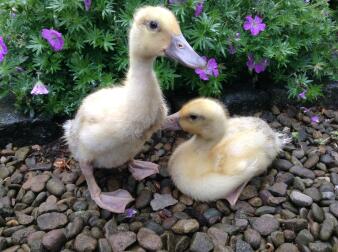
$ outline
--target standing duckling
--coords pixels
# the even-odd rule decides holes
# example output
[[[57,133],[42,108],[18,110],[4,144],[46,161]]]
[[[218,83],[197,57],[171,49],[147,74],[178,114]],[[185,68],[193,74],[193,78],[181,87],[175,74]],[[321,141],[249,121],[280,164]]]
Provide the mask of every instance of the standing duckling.
[[[129,36],[129,55],[130,61],[128,73],[124,85],[102,89],[90,95],[84,99],[76,115],[75,119],[67,121],[64,125],[65,135],[69,148],[75,159],[79,161],[81,170],[85,177],[91,197],[100,207],[116,213],[124,212],[126,205],[133,200],[128,191],[122,189],[112,192],[102,193],[100,188],[96,182],[93,173],[93,167],[108,168],[114,168],[127,163],[131,172],[135,179],[140,180],[158,172],[158,164],[132,159],[141,149],[146,140],[160,127],[167,114],[167,108],[153,68],[156,57],[166,55],[179,61],[189,67],[194,68],[204,67],[206,63],[191,47],[182,35],[179,25],[174,15],[167,8],[147,6],[139,9],[135,14]]]
[[[191,101],[184,105],[179,112],[168,117],[165,128],[176,130],[180,128],[189,133],[193,134],[192,138],[177,147],[169,160],[168,169],[174,183],[181,192],[197,200],[204,201],[211,201],[219,199],[227,199],[231,206],[235,205],[242,190],[251,179],[265,171],[281,150],[283,145],[289,140],[282,138],[282,135],[273,131],[266,122],[258,118],[252,117],[246,117],[228,118],[227,113],[222,105],[215,100],[203,98],[199,98]]]

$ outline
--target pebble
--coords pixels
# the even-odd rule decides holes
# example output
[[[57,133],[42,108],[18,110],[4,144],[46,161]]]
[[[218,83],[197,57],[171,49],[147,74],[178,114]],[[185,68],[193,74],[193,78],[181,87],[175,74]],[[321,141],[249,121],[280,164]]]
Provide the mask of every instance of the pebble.
[[[318,242],[318,241],[314,243],[310,243],[309,245],[309,249],[310,247],[311,252],[331,252],[332,250],[332,248],[330,244],[328,243]]]
[[[246,242],[240,239],[237,239],[236,244],[236,250],[234,251],[239,252],[253,252],[253,250],[250,245]]]
[[[60,251],[61,247],[63,246],[66,241],[66,237],[63,229],[54,229],[56,230],[52,230],[47,233],[43,235],[42,242],[43,247],[47,249],[49,251],[56,252]]]
[[[309,169],[313,167],[317,164],[319,160],[319,156],[317,154],[313,154],[312,156],[311,154],[304,164],[304,167]]]
[[[320,230],[319,237],[322,241],[326,241],[329,240],[333,232],[334,228],[334,222],[328,218],[326,219],[325,219],[321,226]]]
[[[322,196],[321,195],[320,191],[316,188],[315,187],[311,187],[306,189],[305,189],[303,193],[309,196],[314,200],[312,201],[318,202],[320,201]]]
[[[261,241],[261,237],[260,233],[253,229],[249,228],[244,232],[244,237],[245,241],[249,243],[250,244],[252,248],[257,249],[259,248]]]
[[[50,176],[49,174],[40,174],[42,175],[33,176],[35,177],[30,177],[22,186],[22,188],[26,190],[30,189],[34,192],[41,192],[45,187],[47,181],[49,180]]]
[[[290,198],[293,203],[298,206],[310,206],[313,202],[312,198],[307,195],[297,191],[293,190],[290,195]]]
[[[211,225],[217,222],[221,219],[222,215],[221,212],[214,208],[208,208],[203,214],[204,218],[208,221],[209,225]]]
[[[208,229],[207,233],[208,235],[211,239],[215,247],[218,246],[225,246],[226,243],[228,239],[228,234],[217,228],[212,227]]]
[[[271,236],[271,239],[275,247],[278,247],[285,242],[284,233],[280,231],[276,231],[272,232],[270,236]]]
[[[316,222],[322,223],[324,220],[324,211],[315,203],[313,203],[311,207],[311,211],[314,219]]]
[[[310,243],[314,241],[314,238],[310,231],[308,229],[304,229],[300,231],[297,235],[295,240],[297,244],[302,245],[306,245],[306,246]]]
[[[258,195],[257,188],[255,186],[251,185],[247,185],[243,190],[241,193],[240,197],[238,198],[241,200],[246,200],[256,197]]]
[[[285,243],[283,244],[279,247],[277,248],[276,252],[299,252],[298,248],[293,244],[291,243]]]
[[[34,226],[28,226],[30,227],[23,228],[16,231],[11,235],[12,243],[16,245],[16,244],[20,244],[28,242],[27,241],[27,237],[31,234],[35,232],[36,232],[36,230]]]
[[[222,231],[229,234],[229,235],[233,235],[238,234],[240,230],[239,227],[229,224],[223,223],[218,223],[214,225],[213,226],[213,227],[221,229]]]
[[[10,176],[10,172],[7,167],[1,167],[0,172],[0,178],[3,179],[8,178],[6,177]]]
[[[54,178],[53,178],[49,180],[46,185],[46,189],[52,194],[56,196],[61,196],[66,190],[66,189],[63,183],[60,179]]]
[[[80,252],[95,251],[95,250],[97,246],[97,240],[88,235],[81,233],[78,235],[77,235],[74,243],[74,247],[76,251]]]
[[[30,150],[30,147],[27,146],[25,147],[20,148],[15,152],[15,156],[18,161],[24,161],[28,154]]]
[[[34,192],[30,191],[28,191],[23,197],[22,199],[22,203],[29,204],[30,204],[34,201],[35,197],[35,196]]]
[[[283,229],[287,229],[291,230],[295,232],[299,232],[300,230],[305,229],[308,227],[308,221],[304,219],[298,218],[293,218],[295,219],[280,220],[280,223]]]
[[[38,209],[39,209],[39,213],[41,214],[49,212],[58,211],[59,207],[58,209],[57,203],[57,199],[54,195],[50,195],[47,199],[46,202],[44,202],[40,205]],[[43,195],[43,197],[46,197],[46,195]]]
[[[118,232],[107,236],[107,234],[106,233],[106,237],[110,244],[113,251],[124,251],[130,246],[134,243],[136,242],[136,235],[134,232],[128,231],[121,231],[123,232]]]
[[[276,231],[279,227],[279,223],[274,217],[274,216],[266,214],[267,215],[264,215],[255,219],[252,223],[252,227],[261,234],[261,235],[266,236],[270,234],[274,231]]]
[[[98,240],[98,252],[112,252],[111,246],[110,245],[108,241],[107,240],[107,239],[102,238]]]
[[[37,219],[37,223],[38,227],[42,230],[49,230],[53,229],[60,228],[67,224],[67,216],[62,213],[52,212],[51,213],[47,213],[40,215]]]
[[[40,231],[38,231],[31,234],[27,237],[27,242],[31,250],[31,252],[39,252],[44,250],[43,247],[42,243],[42,239],[45,233],[46,232]]]
[[[184,219],[180,220],[173,225],[172,228],[173,231],[178,234],[185,234],[192,233],[198,230],[199,228],[199,222],[195,219]]]
[[[330,203],[329,209],[332,214],[336,217],[338,218],[338,202],[336,202],[331,204]]]
[[[268,189],[272,194],[272,195],[276,196],[281,197],[286,195],[287,188],[287,184],[283,183],[284,182],[279,182],[274,184],[270,187]]]
[[[153,210],[155,211],[163,209],[169,206],[174,205],[178,202],[177,200],[173,198],[171,194],[160,194],[156,193],[154,194],[154,198],[155,199],[151,200],[150,204]]]
[[[83,228],[84,224],[84,223],[83,219],[79,217],[75,217],[73,221],[69,223],[68,224],[66,228],[65,232],[67,239],[71,239],[73,238],[80,233]]]
[[[148,250],[158,250],[162,248],[162,241],[160,237],[156,233],[149,229],[145,228],[142,228],[138,231],[137,236],[137,240],[142,247]]]
[[[294,174],[303,178],[305,178],[314,179],[315,177],[315,173],[312,171],[306,168],[305,168],[298,166],[294,166],[290,168],[290,172]]]
[[[23,225],[27,225],[31,224],[34,220],[34,217],[23,213],[21,212],[15,212],[16,215],[18,219],[19,224]]]
[[[213,243],[209,236],[207,234],[200,232],[196,232],[193,236],[190,246],[190,251],[195,252],[206,252],[211,251],[214,247]]]
[[[152,192],[146,189],[142,190],[136,199],[135,203],[135,207],[138,209],[140,209],[144,208],[149,205],[152,198]]]
[[[255,214],[257,216],[261,216],[265,214],[274,214],[276,212],[276,208],[275,207],[267,206],[263,206],[258,208],[257,207]]]
[[[274,161],[273,166],[277,169],[281,171],[288,171],[293,165],[290,161],[283,159],[278,159]]]

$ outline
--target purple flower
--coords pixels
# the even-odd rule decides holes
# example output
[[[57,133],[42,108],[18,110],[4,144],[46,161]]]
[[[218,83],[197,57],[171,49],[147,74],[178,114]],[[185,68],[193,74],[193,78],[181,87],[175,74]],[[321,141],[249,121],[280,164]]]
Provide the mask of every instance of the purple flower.
[[[200,79],[205,80],[209,80],[209,76],[213,76],[216,77],[219,75],[218,66],[217,62],[216,62],[215,58],[210,58],[207,63],[207,65],[205,69],[203,69],[199,68],[195,70],[195,73],[198,74]],[[203,58],[206,60],[208,59],[204,56]]]
[[[249,16],[245,16],[246,20],[243,26],[244,30],[250,30],[250,31],[253,36],[257,36],[260,32],[265,30],[266,26],[267,25],[262,22],[262,18],[258,17],[260,16],[255,16],[254,20],[251,15]]]
[[[249,53],[248,58],[247,65],[250,71],[255,70],[256,73],[260,73],[265,71],[265,70],[268,65],[268,60],[266,59],[262,59],[260,62],[256,63],[251,53],[250,55]]]
[[[133,208],[129,208],[127,209],[126,209],[124,213],[127,218],[131,218],[135,216],[137,212],[138,211]]]
[[[41,95],[48,94],[49,92],[46,86],[40,81],[38,81],[34,86],[32,90],[31,89],[31,94],[34,95]]]
[[[90,0],[84,0],[85,10],[88,11],[89,11],[90,7],[91,7],[92,1]]]
[[[303,90],[303,92],[299,93],[298,96],[299,98],[305,100],[306,98],[306,96],[307,90]]]
[[[235,54],[237,50],[236,49],[232,44],[230,44],[228,50],[229,53],[233,55],[234,54]]]
[[[196,17],[200,16],[203,10],[203,6],[204,2],[203,1],[198,3],[197,4],[195,8],[195,17]]]
[[[46,39],[54,51],[58,51],[62,50],[64,45],[64,41],[61,33],[53,29],[42,29],[41,34],[44,39]]]
[[[5,56],[8,52],[6,44],[5,44],[2,36],[0,36],[0,62],[2,62],[3,61]]]
[[[319,123],[319,116],[318,115],[314,115],[312,116],[311,117],[311,122],[314,123]]]

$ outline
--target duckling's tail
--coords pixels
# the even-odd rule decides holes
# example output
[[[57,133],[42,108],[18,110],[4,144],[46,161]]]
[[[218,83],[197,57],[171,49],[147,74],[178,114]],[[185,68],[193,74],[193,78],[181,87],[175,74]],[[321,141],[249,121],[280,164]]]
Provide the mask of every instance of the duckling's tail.
[[[278,152],[282,151],[282,150],[286,144],[287,144],[291,143],[292,139],[292,138],[287,135],[288,134],[278,132],[277,134],[276,132],[276,142],[279,150],[278,151]]]

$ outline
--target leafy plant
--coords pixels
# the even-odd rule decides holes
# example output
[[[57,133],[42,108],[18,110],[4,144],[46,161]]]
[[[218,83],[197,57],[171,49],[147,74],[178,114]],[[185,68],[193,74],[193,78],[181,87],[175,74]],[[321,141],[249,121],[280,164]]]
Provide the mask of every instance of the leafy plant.
[[[202,12],[195,17],[195,11],[197,4],[201,5],[201,1],[192,0],[167,2],[152,0],[143,1],[139,0],[124,1],[120,0],[93,0],[87,12],[83,0],[10,0],[0,3],[0,30],[8,49],[8,53],[0,64],[0,97],[10,93],[14,93],[19,108],[32,115],[43,113],[51,115],[69,115],[73,113],[87,94],[101,87],[105,87],[118,82],[123,78],[128,65],[127,34],[134,10],[139,7],[146,4],[156,5],[163,4],[173,10],[180,22],[181,28],[186,38],[200,54],[217,60],[219,72],[218,76],[210,76],[208,81],[201,80],[195,72],[168,60],[159,59],[156,64],[156,70],[162,86],[165,90],[174,90],[187,86],[203,95],[220,96],[224,85],[244,81],[270,79],[275,83],[283,83],[289,90],[290,97],[297,98],[299,93],[306,90],[306,98],[312,100],[322,96],[322,87],[328,81],[337,79],[338,51],[336,34],[337,28],[332,11],[325,0],[313,0],[309,3],[299,0],[264,0],[258,1],[240,0],[228,0],[204,1]],[[64,41],[63,50],[55,52],[41,34],[41,29],[54,29],[62,34]],[[255,36],[248,30],[244,30],[243,26],[247,16],[260,17],[266,26]],[[30,92],[39,80],[49,88],[49,94],[32,96]],[[257,72],[254,65],[263,64],[263,68]],[[252,63],[248,64],[249,57],[252,57]]]

